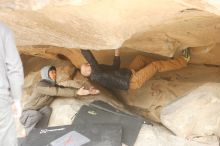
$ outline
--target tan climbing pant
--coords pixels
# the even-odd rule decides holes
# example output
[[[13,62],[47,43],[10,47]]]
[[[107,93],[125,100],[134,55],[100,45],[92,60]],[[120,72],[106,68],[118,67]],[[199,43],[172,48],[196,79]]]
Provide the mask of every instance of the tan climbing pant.
[[[137,55],[139,56],[136,56],[130,65],[129,68],[132,72],[132,75],[130,80],[129,89],[136,89],[141,87],[145,82],[151,78],[158,72],[163,72],[175,70],[180,69],[187,66],[187,61],[181,56],[175,59],[172,59],[164,61],[156,61],[151,58],[149,58],[145,56]]]
[[[17,143],[16,128],[13,115],[12,112],[11,103],[8,99],[11,97],[0,97],[0,146],[15,146],[19,145]]]

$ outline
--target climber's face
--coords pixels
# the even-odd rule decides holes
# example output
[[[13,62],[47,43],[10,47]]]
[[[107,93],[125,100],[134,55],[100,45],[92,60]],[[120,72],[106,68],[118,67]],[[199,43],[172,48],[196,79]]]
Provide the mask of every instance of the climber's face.
[[[50,79],[56,81],[56,70],[50,70],[48,74],[49,74]]]
[[[81,67],[81,74],[84,76],[89,77],[91,75],[92,71],[91,65],[87,63],[86,64],[82,64]]]

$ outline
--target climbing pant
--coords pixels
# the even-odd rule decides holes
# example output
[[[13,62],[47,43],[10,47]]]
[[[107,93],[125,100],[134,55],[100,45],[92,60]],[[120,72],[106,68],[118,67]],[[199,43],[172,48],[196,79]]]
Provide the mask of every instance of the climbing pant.
[[[129,89],[136,89],[141,87],[144,83],[155,75],[155,73],[159,72],[163,72],[175,70],[180,69],[187,66],[187,61],[183,58],[185,57],[181,56],[175,59],[172,59],[164,61],[155,61],[151,58],[147,58],[149,57],[138,55],[140,56],[136,56],[129,66],[129,68],[132,72],[132,74],[129,85]]]
[[[0,97],[0,146],[17,146],[17,141],[16,128],[14,119],[12,111],[11,104],[10,97]],[[1,96],[3,96],[2,94]]]
[[[29,110],[23,111],[21,116],[20,119],[21,124],[24,125],[25,131],[26,129],[26,134],[28,135],[31,131],[32,129],[37,128],[46,128],[48,127],[48,123],[52,112],[52,108],[47,106],[44,107],[39,110]]]

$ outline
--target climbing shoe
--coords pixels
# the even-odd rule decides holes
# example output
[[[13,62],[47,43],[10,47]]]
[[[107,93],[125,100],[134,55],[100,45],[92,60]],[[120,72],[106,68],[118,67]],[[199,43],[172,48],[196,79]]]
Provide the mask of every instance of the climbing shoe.
[[[191,49],[187,48],[182,51],[182,55],[187,62],[189,62],[191,58],[190,55],[190,50]]]

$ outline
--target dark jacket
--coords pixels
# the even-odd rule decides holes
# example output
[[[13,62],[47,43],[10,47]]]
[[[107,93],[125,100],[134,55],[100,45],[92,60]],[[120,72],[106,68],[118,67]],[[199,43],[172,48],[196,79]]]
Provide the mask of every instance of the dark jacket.
[[[120,68],[120,58],[119,56],[115,56],[113,62],[113,64],[111,65],[98,64],[98,63],[92,53],[88,50],[81,50],[81,52],[82,54],[91,66],[92,68],[92,72],[90,76],[90,79],[95,82],[100,84],[105,87],[111,89],[115,89],[128,90],[129,86],[129,83],[131,75],[131,70],[130,70],[126,68]]]

